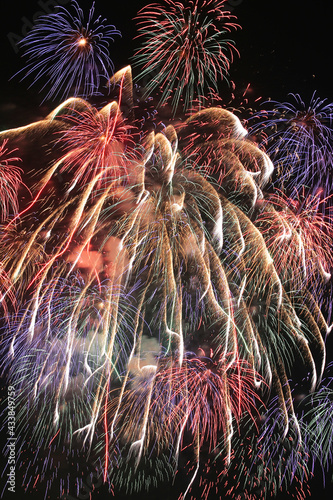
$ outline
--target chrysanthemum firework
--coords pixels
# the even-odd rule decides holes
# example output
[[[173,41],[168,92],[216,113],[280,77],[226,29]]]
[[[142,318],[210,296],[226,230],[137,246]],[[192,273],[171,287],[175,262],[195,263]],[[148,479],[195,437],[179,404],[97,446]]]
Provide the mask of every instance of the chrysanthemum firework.
[[[32,85],[39,83],[42,91],[46,90],[44,100],[58,98],[63,99],[69,96],[78,96],[87,97],[99,93],[101,85],[106,85],[113,72],[113,63],[109,55],[109,46],[120,33],[114,26],[107,23],[106,19],[95,15],[95,2],[86,17],[76,1],[72,0],[71,5],[71,10],[67,10],[63,7],[59,7],[59,12],[41,16],[36,24],[20,43],[24,56],[27,60],[26,67],[18,73],[24,73],[23,78],[29,78],[33,79]]]
[[[229,33],[238,26],[233,22],[234,18],[227,9],[227,1],[207,0],[186,0],[182,2],[174,2],[170,0],[164,0],[163,4],[153,4],[145,7],[138,13],[139,38],[143,41],[142,48],[138,49],[134,57],[134,66],[138,66],[140,71],[137,79],[143,83],[146,95],[152,95],[157,89],[159,105],[170,103],[174,113],[178,108],[186,110],[195,105],[200,108],[205,104],[207,98],[214,100],[218,96],[219,81],[228,77],[228,72],[236,50],[234,44],[229,38]]]

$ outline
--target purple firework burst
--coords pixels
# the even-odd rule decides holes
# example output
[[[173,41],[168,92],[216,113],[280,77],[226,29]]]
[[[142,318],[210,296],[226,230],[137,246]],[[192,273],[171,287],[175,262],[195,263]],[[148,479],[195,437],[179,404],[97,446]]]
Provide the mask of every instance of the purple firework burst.
[[[322,192],[325,197],[332,191],[333,179],[333,103],[329,103],[326,99],[320,99],[314,92],[308,105],[303,100],[299,94],[290,94],[291,100],[285,102],[269,101],[264,103],[269,108],[255,113],[249,122],[250,126],[249,133],[256,136],[259,143],[264,147],[278,169],[279,174],[279,183],[289,190],[294,189],[299,190],[305,185],[314,193]]]
[[[100,86],[108,81],[114,70],[114,66],[109,54],[109,45],[115,36],[121,36],[120,32],[113,25],[107,24],[107,20],[99,16],[95,16],[95,3],[92,4],[87,17],[76,1],[72,0],[73,15],[63,7],[59,7],[59,12],[41,16],[38,22],[20,43],[23,50],[23,56],[28,59],[26,67],[18,73],[24,72],[23,78],[32,77],[34,82],[30,85],[37,83],[41,84],[41,90],[49,89],[44,100],[59,98],[64,99],[70,96],[88,97],[97,93]]]

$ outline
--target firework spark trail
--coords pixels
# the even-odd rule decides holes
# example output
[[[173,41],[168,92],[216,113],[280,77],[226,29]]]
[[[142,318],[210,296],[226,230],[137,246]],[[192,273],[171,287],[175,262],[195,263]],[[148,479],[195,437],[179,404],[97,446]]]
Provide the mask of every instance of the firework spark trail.
[[[307,391],[314,390],[323,373],[325,358],[324,338],[329,328],[318,304],[319,288],[327,277],[319,268],[326,268],[327,255],[324,250],[314,257],[299,229],[304,228],[319,248],[326,239],[315,231],[323,225],[320,219],[307,226],[305,213],[296,216],[285,197],[265,198],[264,189],[273,170],[269,157],[248,140],[239,120],[228,111],[213,108],[196,113],[176,128],[172,126],[138,136],[134,123],[122,120],[121,103],[129,97],[130,69],[126,68],[113,77],[120,98],[99,111],[78,98],[59,107],[43,122],[0,134],[12,148],[21,136],[42,133],[52,148],[52,160],[31,190],[31,197],[2,229],[1,264],[20,301],[18,312],[11,315],[2,352],[2,364],[22,392],[22,407],[29,406],[28,422],[40,415],[33,437],[59,447],[68,437],[65,429],[71,429],[69,439],[78,438],[92,454],[104,456],[103,477],[120,485],[123,472],[130,470],[125,488],[132,492],[144,482],[142,468],[154,456],[163,463],[163,457],[171,455],[174,475],[182,456],[187,454],[193,467],[186,492],[197,482],[206,452],[218,456],[222,468],[232,463],[234,438],[246,414],[255,429],[258,409],[276,395],[279,419],[276,424],[284,440],[293,431],[301,443],[301,430],[295,412],[292,390],[295,363],[303,366],[307,379]],[[316,294],[304,279],[304,264],[316,278]],[[281,235],[287,240],[289,257],[280,256]],[[283,258],[295,260],[287,269]]]
[[[332,378],[330,377],[323,381],[322,385],[316,393],[307,396],[304,401],[304,411],[301,423],[304,427],[304,435],[306,439],[305,445],[307,449],[312,472],[316,464],[319,464],[325,475],[325,471],[329,471],[332,463],[332,434],[330,430],[332,426],[333,410]],[[331,368],[332,365],[327,368]]]

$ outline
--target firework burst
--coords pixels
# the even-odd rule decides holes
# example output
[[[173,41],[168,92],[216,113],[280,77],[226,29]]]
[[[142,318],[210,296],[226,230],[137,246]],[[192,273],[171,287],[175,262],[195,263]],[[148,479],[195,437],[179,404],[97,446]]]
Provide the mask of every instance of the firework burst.
[[[229,33],[237,27],[227,9],[225,1],[205,0],[186,1],[182,3],[165,0],[163,5],[153,4],[143,8],[138,14],[139,38],[144,39],[144,46],[137,51],[134,57],[134,66],[139,66],[140,70],[138,80],[148,80],[145,89],[147,95],[151,95],[155,90],[159,90],[159,105],[170,103],[174,112],[180,107],[186,110],[194,105],[202,107],[206,101],[207,96],[212,99],[217,98],[219,80],[226,79],[234,54],[236,50],[233,43],[229,38]]]
[[[264,147],[278,168],[278,183],[291,192],[294,187],[299,192],[306,185],[314,195],[321,192],[324,199],[330,195],[332,190],[333,128],[333,104],[325,99],[321,99],[314,93],[308,105],[303,100],[299,94],[291,94],[290,101],[283,102],[271,101],[265,103],[268,109],[255,113],[249,121],[250,125],[249,132],[258,138],[260,145]]]
[[[95,15],[95,2],[91,7],[87,19],[76,1],[72,0],[71,6],[73,13],[59,6],[60,12],[39,17],[38,22],[20,43],[27,63],[25,68],[18,73],[24,72],[23,78],[33,77],[33,84],[37,82],[41,84],[41,90],[48,89],[44,100],[60,98],[64,99],[71,95],[76,96],[88,97],[98,93],[102,84],[106,85],[113,72],[113,64],[109,54],[109,46],[120,33],[114,26],[106,23],[106,19]]]
[[[21,170],[16,164],[20,161],[20,158],[11,156],[14,151],[8,151],[6,145],[8,141],[5,138],[0,147],[0,216],[2,221],[6,220],[9,215],[16,214],[18,210],[18,194],[19,190],[22,185]]]

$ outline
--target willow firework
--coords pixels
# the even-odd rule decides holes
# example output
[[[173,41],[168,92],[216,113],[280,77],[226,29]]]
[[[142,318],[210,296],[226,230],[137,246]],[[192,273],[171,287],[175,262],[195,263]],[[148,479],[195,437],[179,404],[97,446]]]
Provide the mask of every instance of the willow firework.
[[[302,433],[293,398],[294,385],[301,380],[307,393],[316,390],[325,368],[325,338],[329,329],[317,299],[320,287],[329,279],[326,252],[317,252],[317,260],[299,230],[301,222],[284,199],[268,199],[263,192],[274,169],[270,159],[251,142],[237,117],[220,107],[201,110],[176,127],[170,125],[138,133],[138,120],[122,117],[122,104],[131,98],[131,71],[128,67],[114,75],[111,86],[119,91],[117,99],[99,111],[79,98],[65,102],[40,123],[0,133],[13,149],[25,136],[34,150],[43,147],[49,151],[45,166],[40,163],[36,182],[29,182],[30,198],[20,199],[19,211],[2,226],[1,263],[20,304],[8,312],[3,334],[2,366],[20,395],[18,403],[22,417],[22,439],[29,437],[38,449],[59,449],[78,440],[109,486],[132,493],[140,489],[151,489],[174,476],[187,464],[188,479],[182,495],[205,482],[205,471],[213,460],[218,478],[232,468],[245,419],[251,436],[270,436],[260,421],[265,419],[265,406],[274,400],[279,416],[270,435],[274,438],[278,429],[283,441],[293,434],[302,445]],[[35,165],[22,149],[25,183]],[[277,251],[288,242],[288,270]],[[316,275],[316,293],[311,293],[308,276]],[[206,484],[206,495],[222,481]],[[36,471],[31,484],[44,480]],[[70,493],[61,482],[61,494]]]

